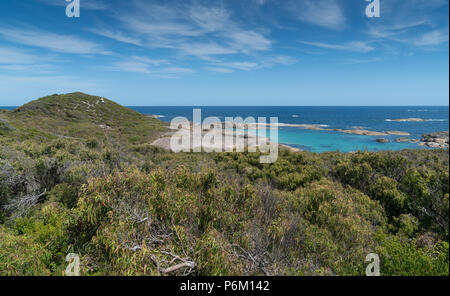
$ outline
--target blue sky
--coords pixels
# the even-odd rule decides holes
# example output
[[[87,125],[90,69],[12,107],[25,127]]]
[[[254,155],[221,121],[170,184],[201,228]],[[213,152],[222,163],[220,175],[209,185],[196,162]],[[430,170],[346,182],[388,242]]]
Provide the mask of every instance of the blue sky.
[[[66,0],[1,0],[0,5],[0,106],[15,106],[48,94],[80,91],[107,97],[125,105],[390,105],[448,105],[449,81],[449,0],[381,0],[381,18],[368,18],[365,14],[366,0],[235,0],[219,1],[81,0],[81,18],[68,18],[65,13]]]

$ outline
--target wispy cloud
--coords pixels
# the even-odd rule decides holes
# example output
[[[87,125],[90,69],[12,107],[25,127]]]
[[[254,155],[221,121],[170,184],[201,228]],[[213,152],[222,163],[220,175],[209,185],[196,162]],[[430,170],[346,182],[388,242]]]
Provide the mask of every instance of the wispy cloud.
[[[430,47],[437,46],[449,41],[449,33],[448,28],[436,29],[430,29],[427,27],[428,23],[424,21],[417,21],[419,22],[393,26],[389,28],[381,27],[369,27],[369,34],[374,40],[383,41],[394,41],[412,45],[418,47]],[[420,31],[412,29],[420,26],[425,26]]]
[[[389,25],[384,25],[376,24],[378,25],[368,24],[368,33],[371,37],[376,38],[389,38],[400,35],[406,33],[410,30],[417,27],[429,24],[428,20],[421,19],[419,20],[398,22],[396,23],[392,23]]]
[[[83,9],[94,10],[106,10],[110,8],[106,3],[101,0],[82,0],[81,3]],[[47,5],[55,6],[59,6],[64,7],[62,6],[67,6],[67,2],[63,0],[39,0],[39,3],[40,2]]]
[[[272,56],[264,57],[266,56],[258,58],[256,61],[230,61],[226,62],[222,61],[218,62],[214,62],[214,67],[209,67],[208,69],[215,72],[228,73],[234,72],[235,70],[250,71],[258,69],[266,68],[270,68],[279,65],[290,65],[296,63],[297,59],[287,56]]]
[[[435,46],[449,41],[449,34],[448,27],[447,29],[443,29],[435,30],[422,34],[419,36],[415,38],[404,40],[405,42],[409,42],[417,46]]]
[[[382,6],[382,12],[383,16],[378,23],[367,22],[367,32],[368,36],[379,43],[388,44],[403,43],[415,47],[433,47],[438,46],[448,41],[448,16],[443,19],[436,16],[436,12],[444,6],[448,6],[448,0],[414,0],[406,1],[395,0],[391,1],[386,1]]]
[[[346,18],[341,7],[340,6],[338,1],[334,0],[293,0],[288,2],[287,7],[290,12],[298,19],[303,22],[323,27],[334,30],[342,30],[346,25]]]
[[[66,75],[38,75],[40,76],[32,75],[0,75],[0,85],[4,84],[7,87],[23,87],[24,84],[26,84],[28,88],[35,88],[48,90],[53,89],[61,91],[64,89],[66,89],[70,91],[96,89],[101,85],[101,81],[95,80],[95,81],[82,78],[76,76]]]
[[[347,51],[351,51],[355,52],[366,53],[374,50],[374,47],[370,46],[368,43],[364,42],[356,41],[343,44],[332,44],[320,42],[314,42],[302,41],[301,43],[308,45],[326,49],[340,50]]]
[[[132,56],[132,57],[113,63],[112,67],[107,68],[108,70],[111,69],[117,71],[138,73],[142,74],[146,74],[157,77],[164,78],[176,78],[181,75],[184,75],[194,73],[195,71],[189,68],[176,66],[171,65],[168,61],[139,56]]]
[[[266,30],[244,28],[241,24],[232,19],[232,12],[223,6],[201,5],[196,2],[190,3],[180,3],[168,5],[152,3],[144,1],[136,1],[134,10],[121,13],[119,19],[123,25],[127,38],[122,35],[115,34],[96,29],[91,31],[95,33],[115,40],[151,48],[159,48],[170,49],[182,55],[188,55],[198,57],[205,60],[211,59],[215,56],[236,54],[240,53],[249,54],[260,51],[270,51],[273,41],[266,37]]]
[[[151,73],[150,69],[148,64],[141,62],[133,60],[128,60],[130,61],[122,61],[114,63],[114,68],[119,71],[128,72],[143,73],[147,74]]]
[[[221,31],[226,30],[228,25],[230,24],[230,12],[222,7],[208,7],[196,5],[192,5],[189,10],[189,16],[192,21],[197,25],[204,30],[208,32]]]
[[[221,45],[215,42],[201,43],[202,42],[197,43],[195,42],[191,43],[188,42],[177,45],[177,50],[179,50],[181,54],[195,56],[207,60],[212,60],[211,56],[223,55],[227,55],[234,54],[238,52],[237,50],[228,46]]]
[[[219,67],[207,67],[206,69],[212,72],[220,73],[231,74],[229,73],[234,73],[235,71],[231,69]]]
[[[8,41],[25,45],[43,48],[58,52],[77,54],[109,54],[109,52],[103,50],[101,46],[96,43],[79,38],[74,36],[57,34],[39,29],[31,28],[22,28],[0,27],[0,35]]]
[[[260,33],[253,31],[240,30],[236,29],[237,30],[230,30],[229,32],[225,32],[224,35],[230,39],[230,45],[235,48],[239,49],[242,52],[246,53],[254,51],[265,51],[269,50],[273,42],[266,38]]]
[[[13,71],[46,73],[50,73],[53,69],[52,65],[48,63],[48,60],[41,56],[36,55],[16,48],[6,47],[0,47],[0,69],[4,70]]]
[[[277,56],[272,56],[266,57],[262,60],[261,65],[262,63],[263,67],[270,67],[268,68],[278,65],[290,65],[294,64],[298,62],[298,59],[295,58],[290,56],[279,55]]]
[[[252,2],[258,5],[262,5],[266,4],[267,0],[251,0]]]
[[[382,59],[379,57],[375,57],[373,58],[359,58],[347,59],[339,61],[340,64],[345,65],[349,65],[362,64],[380,62]]]
[[[139,39],[131,37],[128,35],[118,31],[114,31],[103,29],[89,29],[89,31],[95,34],[115,40],[120,42],[127,43],[140,46],[142,45],[142,43]]]
[[[257,63],[253,62],[227,62],[229,63],[224,62],[222,63],[217,63],[217,65],[225,66],[229,68],[238,69],[238,70],[249,71],[258,68],[259,66]]]
[[[7,47],[0,47],[0,64],[30,64],[35,63],[42,59],[37,56],[24,52],[15,48]]]

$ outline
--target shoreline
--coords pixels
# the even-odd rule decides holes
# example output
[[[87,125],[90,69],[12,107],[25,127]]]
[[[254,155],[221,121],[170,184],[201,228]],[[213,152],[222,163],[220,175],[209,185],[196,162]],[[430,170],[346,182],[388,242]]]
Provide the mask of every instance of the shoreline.
[[[409,143],[417,145],[416,149],[420,149],[423,147],[437,149],[449,149],[449,132],[447,131],[431,133],[422,135],[421,139],[414,139],[406,137],[411,133],[397,131],[377,132],[357,129],[353,130],[331,129],[322,128],[315,125],[301,125],[299,124],[294,127],[300,127],[307,130],[326,131],[338,132],[346,134],[353,134],[371,137],[384,136],[403,136],[401,137],[396,137],[392,142],[399,143]],[[251,139],[256,142],[256,136],[249,132],[249,125],[243,124],[245,125],[238,125],[241,131],[238,130],[232,131],[224,129],[217,130],[216,132],[212,129],[202,129],[201,136],[202,140],[206,133],[215,136],[233,136],[233,147],[229,146],[226,146],[222,138],[222,151],[226,151],[228,149],[235,149],[237,138],[243,138],[245,147],[249,148],[254,146],[247,146]],[[170,151],[170,141],[171,137],[183,129],[176,131],[172,130],[162,134],[162,136],[153,142],[151,145]],[[292,146],[296,144],[285,143],[278,141],[278,146],[283,149],[286,149],[292,152],[297,152],[304,151],[306,150]],[[391,143],[391,141],[385,138],[378,138],[374,140],[379,143]],[[193,127],[191,122],[190,130],[184,129],[187,134],[189,134],[192,141],[192,131]],[[212,149],[219,148],[211,144],[210,146],[206,146],[207,149]],[[269,127],[269,128],[274,126],[270,124],[259,124]],[[253,125],[253,130],[257,128],[258,124]],[[276,126],[281,127],[288,125],[282,124]],[[262,137],[269,142],[271,141],[266,137]],[[224,123],[222,122],[222,128],[224,128]],[[404,148],[407,149],[415,149],[413,148]],[[191,146],[191,150],[195,147]],[[386,151],[393,149],[385,149]],[[353,152],[358,150],[356,150],[347,152]],[[258,144],[255,146],[259,148]]]

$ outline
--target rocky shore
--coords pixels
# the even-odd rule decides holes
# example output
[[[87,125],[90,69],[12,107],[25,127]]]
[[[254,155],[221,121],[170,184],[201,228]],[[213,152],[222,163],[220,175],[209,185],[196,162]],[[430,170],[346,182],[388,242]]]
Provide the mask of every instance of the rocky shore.
[[[448,131],[445,131],[441,132],[437,132],[423,135],[421,141],[418,145],[433,148],[449,148],[449,133]]]
[[[240,140],[244,147],[250,150],[255,147],[259,149],[262,144],[270,143],[270,139],[266,137],[258,137],[251,133],[247,133],[243,131],[237,131],[218,129],[201,129],[201,140],[208,134],[211,137],[221,137],[224,141],[224,137],[228,137],[233,140],[229,142],[223,141],[216,143],[213,141],[201,141],[201,148],[205,150],[213,150],[217,149],[221,151],[228,151],[237,149],[238,145],[237,144],[239,140]],[[162,134],[160,138],[154,141],[151,145],[167,150],[172,151],[171,142],[172,136],[176,141],[181,141],[182,137],[186,137],[190,139],[189,143],[194,143],[193,136],[193,128],[192,126],[188,129],[182,129],[178,132],[174,131],[170,131]],[[292,151],[293,152],[297,152],[301,151],[300,149],[283,144],[278,144],[279,148]],[[193,149],[197,146],[191,144],[191,148]]]
[[[333,129],[329,128],[325,125],[307,124],[292,124],[280,123],[274,124],[264,123],[236,123],[235,128],[242,130],[233,135],[234,141],[238,138],[243,138],[246,146],[254,142],[256,137],[251,134],[246,134],[243,130],[250,129],[256,129],[261,126],[269,129],[287,127],[297,127],[310,130],[323,131],[331,131],[349,134],[377,137],[375,140],[380,143],[388,143],[392,142],[401,143],[410,143],[417,144],[424,147],[447,149],[449,148],[449,132],[447,131],[425,134],[419,139],[409,138],[410,133],[402,131],[372,131],[359,128],[351,129]],[[153,143],[152,145],[165,149],[170,150],[170,137],[176,132],[169,132]],[[224,136],[234,134],[230,131],[227,131],[224,121],[222,124],[223,131],[206,130],[202,130],[202,137],[207,133],[220,133]],[[418,118],[409,118],[407,119],[399,119],[391,120],[400,122],[407,121],[426,121]],[[293,151],[300,151],[299,149],[280,144],[279,147]],[[390,136],[400,136],[394,139],[388,138]],[[222,144],[224,149],[229,148]],[[188,133],[191,131],[187,130],[185,131]],[[214,146],[213,144],[206,146]]]

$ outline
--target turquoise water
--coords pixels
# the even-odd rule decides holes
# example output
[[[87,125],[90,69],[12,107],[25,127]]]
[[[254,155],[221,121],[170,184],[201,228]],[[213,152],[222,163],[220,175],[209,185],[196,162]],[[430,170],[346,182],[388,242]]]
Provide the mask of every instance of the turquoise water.
[[[249,116],[256,117],[278,117],[279,123],[296,124],[309,124],[322,125],[328,129],[361,129],[380,132],[393,131],[407,132],[411,134],[410,139],[420,139],[423,134],[440,131],[449,131],[449,106],[425,107],[412,106],[398,107],[236,107],[215,107],[199,107],[202,111],[202,118],[213,116],[223,120],[227,117],[235,117],[240,116],[244,118]],[[403,136],[381,136],[390,140],[390,143],[379,143],[375,140],[382,137],[367,136],[348,134],[332,131],[324,131],[308,130],[298,127],[279,127],[279,143],[285,144],[305,150],[315,152],[337,151],[348,152],[360,150],[379,151],[383,150],[426,149],[414,143],[396,143],[395,139]],[[185,107],[129,107],[144,114],[159,115],[161,120],[168,122],[175,117],[182,116],[192,121],[193,106]],[[427,120],[422,122],[396,122],[391,119],[420,118]]]
[[[279,132],[279,142],[294,147],[309,151],[316,152],[337,151],[348,152],[360,150],[378,151],[387,150],[399,150],[411,148],[418,148],[418,144],[408,143],[398,143],[394,142],[388,143],[379,143],[376,141],[377,137],[346,134],[328,131],[317,131],[292,129],[288,130],[283,128]],[[391,138],[395,141],[394,137],[384,137],[387,138]]]
[[[331,131],[318,131],[292,127],[280,127],[278,130],[278,142],[296,148],[303,150],[320,153],[330,151],[337,151],[348,152],[360,150],[376,151],[409,149],[420,148],[425,149],[413,143],[397,143],[395,140],[395,136],[384,136],[384,138],[389,138],[395,142],[386,143],[379,143],[376,141],[377,137],[347,134]],[[257,134],[256,130],[250,130],[249,133],[255,135]],[[269,139],[270,136],[270,132],[267,128],[266,135]],[[237,129],[237,131],[243,132],[243,130]]]
[[[223,120],[227,117],[236,117],[240,116],[244,118],[251,116],[256,118],[261,117],[278,117],[278,122],[290,124],[309,124],[322,125],[328,129],[361,129],[380,132],[393,131],[407,132],[411,134],[410,139],[420,139],[423,134],[440,131],[449,131],[449,106],[423,107],[414,106],[390,107],[236,107],[215,107],[199,107],[202,111],[202,118],[213,116]],[[279,127],[279,143],[285,144],[305,150],[314,152],[337,151],[348,152],[360,150],[378,151],[385,150],[398,150],[411,148],[418,149],[427,149],[412,143],[396,143],[395,139],[403,136],[385,136],[379,137],[348,134],[332,131],[324,131],[308,130],[298,127]],[[182,116],[192,121],[193,106],[182,107],[159,107],[129,107],[143,114],[150,115],[159,115],[161,120],[168,122],[175,117]],[[424,122],[396,122],[391,120],[402,118],[423,118]],[[377,143],[376,138],[388,138],[391,143]]]

